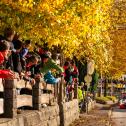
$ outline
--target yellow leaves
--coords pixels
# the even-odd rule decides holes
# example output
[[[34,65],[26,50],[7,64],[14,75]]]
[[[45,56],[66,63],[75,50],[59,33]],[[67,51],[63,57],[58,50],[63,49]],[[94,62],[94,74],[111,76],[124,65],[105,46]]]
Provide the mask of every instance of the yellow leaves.
[[[7,0],[2,0],[6,4],[13,5],[12,8],[17,10],[21,15],[22,19],[21,20],[25,23],[20,24],[19,29],[24,35],[24,31],[25,33],[24,37],[28,37],[31,38],[36,41],[40,41],[40,39],[46,39],[48,44],[50,48],[54,45],[58,46],[59,44],[64,51],[65,56],[68,57],[72,58],[73,56],[77,56],[77,58],[81,60],[84,57],[89,57],[94,58],[97,64],[97,66],[101,67],[101,64],[105,69],[106,61],[108,61],[109,53],[108,49],[109,49],[106,45],[112,41],[109,38],[108,29],[110,28],[109,17],[109,12],[108,14],[111,4],[111,0],[86,1],[76,0],[77,1],[69,0],[39,0],[38,2],[34,2],[34,0],[19,0],[16,2],[9,3]]]
[[[64,1],[65,0],[56,0],[55,2],[56,6],[60,6]]]
[[[10,4],[12,4],[12,0],[2,0],[2,2],[9,5]]]
[[[125,35],[126,37],[126,31],[124,30],[115,30],[115,32],[111,33],[111,38],[113,41],[113,48],[114,46],[113,51],[113,62],[112,62],[110,71],[113,76],[119,77],[121,75],[126,73],[126,60],[125,56],[126,44],[126,40]]]
[[[34,1],[32,0],[19,0],[18,5],[20,6],[20,10],[24,12],[30,12],[33,8]]]

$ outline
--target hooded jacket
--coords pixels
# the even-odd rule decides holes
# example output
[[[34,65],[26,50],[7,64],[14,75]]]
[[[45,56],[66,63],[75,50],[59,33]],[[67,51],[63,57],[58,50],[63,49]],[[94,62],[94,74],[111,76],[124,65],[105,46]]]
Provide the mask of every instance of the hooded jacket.
[[[2,53],[0,51],[0,67],[1,65],[0,70],[0,78],[7,78],[8,73],[9,75],[10,70],[2,70],[2,65],[4,61],[4,57]]]
[[[1,65],[4,61],[4,57],[2,53],[0,51],[0,63]]]

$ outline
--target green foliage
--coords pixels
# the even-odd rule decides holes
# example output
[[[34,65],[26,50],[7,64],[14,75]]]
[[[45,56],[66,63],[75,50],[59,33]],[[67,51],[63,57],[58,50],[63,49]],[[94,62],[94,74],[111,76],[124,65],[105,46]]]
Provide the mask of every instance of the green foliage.
[[[96,97],[95,99],[97,103],[103,104],[107,104],[107,101],[109,101],[109,99],[105,97]]]
[[[98,81],[99,79],[99,75],[97,71],[95,70],[92,76],[91,91],[92,91],[92,92],[97,90]]]
[[[83,100],[83,94],[81,89],[79,87],[78,90],[78,98],[79,102]]]
[[[107,96],[105,97],[96,97],[96,99],[95,99],[97,103],[106,104],[107,104],[107,101],[111,101],[115,102],[116,101],[116,97],[114,96]]]
[[[107,96],[105,97],[114,102],[115,102],[117,98],[114,96]]]

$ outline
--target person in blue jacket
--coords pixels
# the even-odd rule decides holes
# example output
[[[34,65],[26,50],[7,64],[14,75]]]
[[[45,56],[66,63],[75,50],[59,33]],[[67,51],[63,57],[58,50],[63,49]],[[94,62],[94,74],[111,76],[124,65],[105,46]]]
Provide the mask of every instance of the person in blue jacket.
[[[51,72],[52,71],[48,71],[44,76],[44,81],[49,84],[57,84],[59,81],[59,79],[54,77]]]

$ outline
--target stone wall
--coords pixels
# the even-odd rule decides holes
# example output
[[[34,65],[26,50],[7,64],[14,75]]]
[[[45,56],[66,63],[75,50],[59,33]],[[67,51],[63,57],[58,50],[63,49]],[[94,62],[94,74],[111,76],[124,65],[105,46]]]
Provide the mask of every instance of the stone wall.
[[[68,125],[74,121],[74,120],[79,118],[79,111],[78,104],[78,100],[75,99],[69,102],[64,103],[61,105],[49,106],[38,111],[36,110],[25,110],[20,113],[22,114],[17,114],[19,115],[15,118],[11,119],[4,118],[0,118],[0,126],[70,126]]]
[[[69,124],[71,124],[74,120],[79,118],[79,110],[78,101],[79,100],[75,99],[69,102],[64,103],[59,107],[62,109],[59,109],[63,111],[60,111],[64,113],[59,113],[64,115],[61,115],[61,123],[60,121],[61,125],[62,126],[69,126]]]
[[[91,100],[88,104],[88,111],[90,111],[95,108],[95,101],[93,101]]]
[[[59,110],[59,106],[57,105],[55,106],[54,106],[43,108],[39,111],[33,111],[23,110],[25,111],[21,113],[23,114],[19,114],[16,118],[12,119],[6,119],[8,118],[4,119],[4,118],[2,119],[1,117],[0,122],[0,126],[59,126],[60,124]]]
[[[67,126],[79,117],[79,112],[77,96],[77,85],[75,86],[74,99],[72,99],[72,97],[70,102],[63,103],[64,97],[64,90],[63,85],[64,80],[65,79],[61,78],[61,83],[60,83],[58,88],[55,88],[58,90],[54,93],[58,92],[57,99],[58,104],[57,105],[55,101],[55,106],[50,106],[43,108],[41,106],[43,100],[41,100],[42,97],[40,80],[38,79],[36,79],[36,83],[35,84],[32,88],[32,98],[31,102],[33,109],[34,110],[23,110],[22,109],[21,114],[17,114],[18,102],[18,96],[16,92],[16,84],[15,80],[5,80],[4,85],[4,93],[3,91],[4,97],[4,106],[3,104],[4,111],[3,115],[0,116],[5,118],[0,118],[0,126]],[[25,102],[29,101],[31,99],[27,99]],[[23,99],[21,99],[23,102],[24,103]]]

